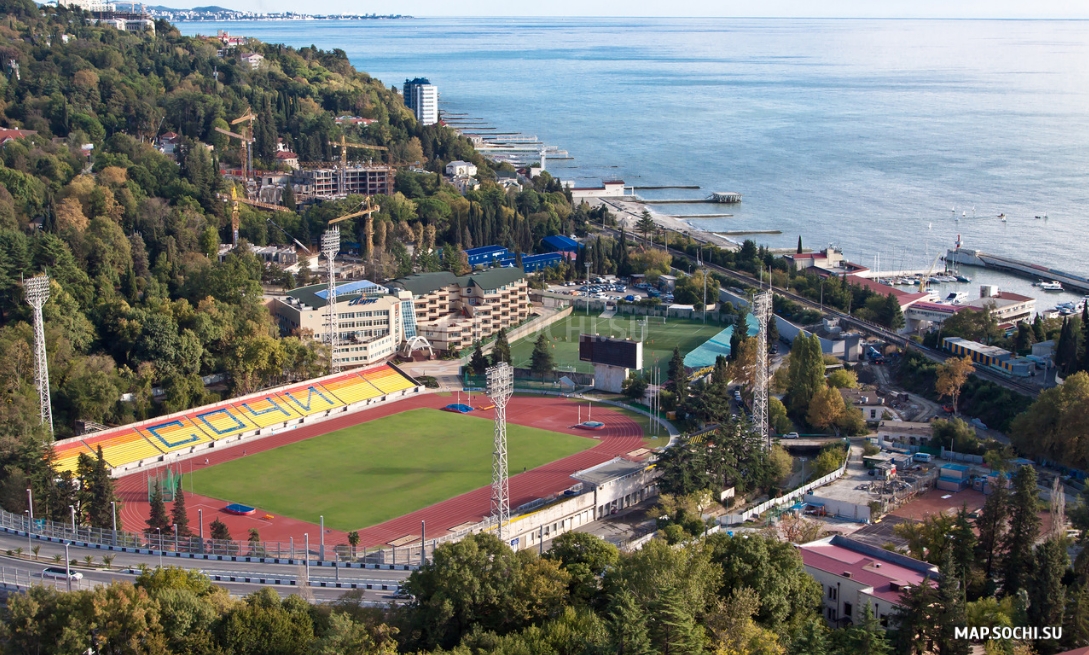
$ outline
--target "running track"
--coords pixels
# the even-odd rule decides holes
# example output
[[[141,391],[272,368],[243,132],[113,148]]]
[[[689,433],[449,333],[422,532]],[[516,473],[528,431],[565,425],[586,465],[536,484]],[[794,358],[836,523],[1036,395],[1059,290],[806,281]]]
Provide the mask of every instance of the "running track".
[[[589,432],[575,428],[579,411],[574,401],[554,396],[515,396],[507,407],[508,422],[599,440],[598,446],[526,472],[510,472],[510,504],[512,509],[535,499],[559,493],[573,484],[572,474],[642,447],[642,430],[636,422],[620,413],[602,406],[593,408],[593,418],[607,423],[604,430]],[[428,539],[445,535],[449,528],[469,522],[477,522],[490,513],[490,487],[483,487],[381,524],[360,529],[360,545],[368,547],[383,545],[406,535],[419,534],[421,521],[426,521]],[[211,451],[205,456],[212,465],[329,433],[341,429],[412,409],[428,407],[437,409],[453,401],[450,395],[428,394],[299,428],[254,441]],[[317,524],[279,516],[270,520],[259,518],[266,514],[260,507],[254,516],[235,516],[223,512],[224,501],[187,492],[186,501],[192,532],[198,533],[198,509],[202,509],[206,538],[210,536],[209,524],[218,518],[227,525],[234,540],[245,540],[250,529],[256,528],[265,542],[283,541],[285,552],[290,538],[300,548],[305,534],[309,534],[312,549],[318,544],[320,530]],[[147,470],[117,479],[117,490],[123,504],[120,519],[127,531],[137,532],[145,528],[150,509],[147,500]],[[346,543],[347,533],[326,528],[325,546]],[[204,459],[199,457],[179,463],[182,471],[205,466]],[[494,410],[478,411],[473,415],[494,419]],[[491,403],[482,395],[478,406]]]

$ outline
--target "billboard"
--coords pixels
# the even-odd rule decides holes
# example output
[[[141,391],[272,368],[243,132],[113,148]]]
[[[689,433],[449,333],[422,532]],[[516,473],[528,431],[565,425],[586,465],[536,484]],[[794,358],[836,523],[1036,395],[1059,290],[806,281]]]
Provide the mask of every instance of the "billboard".
[[[593,335],[581,334],[579,342],[579,357],[581,361],[607,365],[629,369],[641,369],[643,364],[642,360],[643,350],[641,342],[603,337]]]

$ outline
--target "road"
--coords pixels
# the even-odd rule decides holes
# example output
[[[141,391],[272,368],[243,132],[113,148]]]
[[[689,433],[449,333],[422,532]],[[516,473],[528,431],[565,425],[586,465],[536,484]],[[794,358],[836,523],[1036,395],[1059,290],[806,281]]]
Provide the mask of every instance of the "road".
[[[939,363],[943,362],[951,356],[939,350],[926,347],[888,329],[827,307],[822,307],[817,303],[792,291],[773,286],[775,293],[826,316],[838,318],[841,325],[852,327],[862,332],[881,338],[887,343],[914,350],[921,353],[929,359]],[[977,368],[975,372],[976,376],[1035,399],[1041,391],[1038,387],[1017,381],[985,368]],[[754,277],[705,262],[701,266],[749,287],[760,287],[762,283]],[[686,253],[673,248],[668,248],[669,253],[681,257],[689,257]],[[603,230],[614,235],[620,234],[617,230],[607,227]]]
[[[408,571],[321,567],[310,566],[310,586],[304,590],[297,581],[306,579],[306,565],[237,562],[183,558],[105,551],[99,549],[70,546],[68,555],[81,564],[72,568],[85,576],[80,584],[73,581],[73,587],[87,588],[116,581],[134,581],[142,567],[154,568],[160,565],[199,570],[212,577],[215,583],[228,589],[232,595],[241,597],[255,592],[268,585],[283,596],[294,594],[308,595],[318,602],[329,602],[338,598],[355,586],[363,590],[363,601],[368,604],[383,605],[394,601],[397,588],[412,572]],[[65,549],[62,543],[33,540],[31,544],[41,546],[36,560],[25,557],[30,553],[26,537],[0,532],[0,552],[13,551],[17,548],[23,548],[24,557],[0,555],[0,582],[10,587],[17,581],[19,586],[46,584],[62,589],[67,587],[65,580],[42,579],[41,573],[47,566],[63,566]],[[115,555],[110,570],[88,567],[82,563],[89,554],[96,563],[101,563],[103,554]]]

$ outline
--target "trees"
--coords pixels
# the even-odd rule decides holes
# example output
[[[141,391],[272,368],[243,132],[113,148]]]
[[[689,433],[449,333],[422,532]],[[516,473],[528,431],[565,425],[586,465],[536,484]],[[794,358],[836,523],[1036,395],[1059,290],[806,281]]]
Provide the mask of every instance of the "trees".
[[[843,368],[834,370],[828,377],[827,380],[828,385],[835,388],[857,388],[858,384],[858,379],[857,374],[853,371],[849,371]]]
[[[635,226],[636,230],[643,235],[644,242],[648,242],[648,235],[656,230],[657,226],[649,210],[644,209],[641,214]]]
[[[1047,626],[1060,626],[1064,624],[1064,613],[1066,601],[1066,588],[1062,582],[1068,566],[1068,559],[1064,539],[1051,537],[1036,547],[1035,561],[1032,567],[1034,572],[1028,579],[1028,618],[1032,625]],[[1045,653],[1059,651],[1058,644],[1050,641],[1039,640],[1036,647]]]
[[[554,539],[546,558],[559,562],[560,566],[570,577],[569,596],[575,603],[596,604],[602,589],[601,580],[606,571],[616,565],[619,560],[619,551],[615,546],[594,535],[578,532],[567,532]]]
[[[625,381],[623,388],[624,395],[634,400],[643,400],[649,385],[645,377],[634,370]]]
[[[157,529],[165,533],[170,529],[171,523],[166,510],[162,490],[160,484],[156,481],[150,500],[150,515],[147,521],[147,532],[155,532]]]
[[[543,332],[538,335],[531,356],[531,370],[533,374],[540,377],[544,377],[552,373],[555,367],[553,357],[551,352],[552,344]]]
[[[1065,378],[1077,372],[1081,363],[1078,356],[1080,333],[1080,319],[1067,317],[1063,319],[1061,331],[1055,347],[1054,362],[1061,376]]]
[[[1036,471],[1032,466],[1024,465],[1015,474],[1013,480],[1014,486],[1010,501],[1010,513],[1009,529],[1003,541],[1005,552],[1001,565],[1004,593],[1013,594],[1026,587],[1031,575],[1034,560],[1033,549],[1040,527],[1040,520],[1037,514],[1037,502],[1038,496]]]
[[[1078,372],[1066,378],[1062,385],[1043,391],[1027,410],[1014,419],[1009,432],[1013,445],[1023,452],[1031,455],[1049,458],[1071,467],[1089,467],[1089,417],[1084,410],[1089,402],[1089,372]]]
[[[478,375],[482,375],[485,373],[488,366],[488,362],[482,351],[482,344],[477,340],[474,345],[474,349],[469,361],[469,367],[473,374]]]
[[[606,623],[609,633],[610,650],[618,655],[651,655],[653,649],[646,625],[649,619],[630,591],[622,590],[613,597],[607,613]]]
[[[951,397],[954,412],[958,411],[958,403],[961,390],[968,378],[975,370],[971,358],[966,357],[960,358],[950,358],[938,366],[935,389],[940,397]]]
[[[508,341],[505,328],[500,328],[496,335],[495,344],[492,353],[491,364],[495,365],[501,362],[512,363],[510,345]]]
[[[185,495],[183,490],[179,489],[175,493],[174,501],[172,511],[172,517],[173,523],[177,528],[178,537],[187,538],[191,535],[186,507]]]
[[[672,356],[668,365],[668,375],[672,385],[673,390],[676,394],[678,399],[682,399],[686,396],[688,387],[687,373],[685,367],[683,357],[679,351],[679,347],[675,347]]]
[[[788,407],[795,416],[805,416],[812,398],[819,390],[825,387],[824,364],[819,338],[815,335],[806,336],[804,333],[797,336],[792,345],[788,375],[788,388],[787,395],[789,402]]]
[[[227,526],[217,518],[210,525],[211,538],[214,540],[231,541],[232,537]]]
[[[1005,485],[1000,482],[994,488],[991,494],[987,497],[979,517],[976,521],[976,527],[979,533],[977,544],[977,549],[979,560],[983,565],[983,571],[988,580],[994,574],[996,558],[1001,554],[1001,548],[1004,541],[1007,525],[1009,497],[1009,493]]]
[[[838,389],[826,386],[817,389],[810,401],[805,420],[814,427],[822,430],[835,427],[847,409],[842,396]]]

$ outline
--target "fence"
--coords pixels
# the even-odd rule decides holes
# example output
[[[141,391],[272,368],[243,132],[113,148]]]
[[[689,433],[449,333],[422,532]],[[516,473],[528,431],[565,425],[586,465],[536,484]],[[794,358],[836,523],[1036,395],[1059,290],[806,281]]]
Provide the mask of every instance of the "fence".
[[[423,558],[430,558],[439,544],[458,540],[469,534],[490,529],[491,523],[487,520],[460,531],[429,540],[421,549],[421,543],[373,548],[354,548],[348,543],[324,544],[320,539],[298,542],[293,539],[284,542],[203,539],[200,535],[186,537],[169,532],[135,533],[80,526],[73,527],[70,523],[38,519],[31,522],[25,514],[18,515],[0,509],[0,532],[27,536],[27,550],[32,552],[33,541],[66,542],[81,547],[107,551],[135,553],[178,558],[286,564],[299,564],[309,561],[315,566],[412,570],[419,566]]]
[[[840,468],[816,480],[796,488],[785,495],[767,501],[738,514],[728,514],[721,523],[728,525],[740,524],[771,509],[784,505],[805,495],[814,489],[825,485],[843,476],[847,468],[850,456],[849,452]]]

